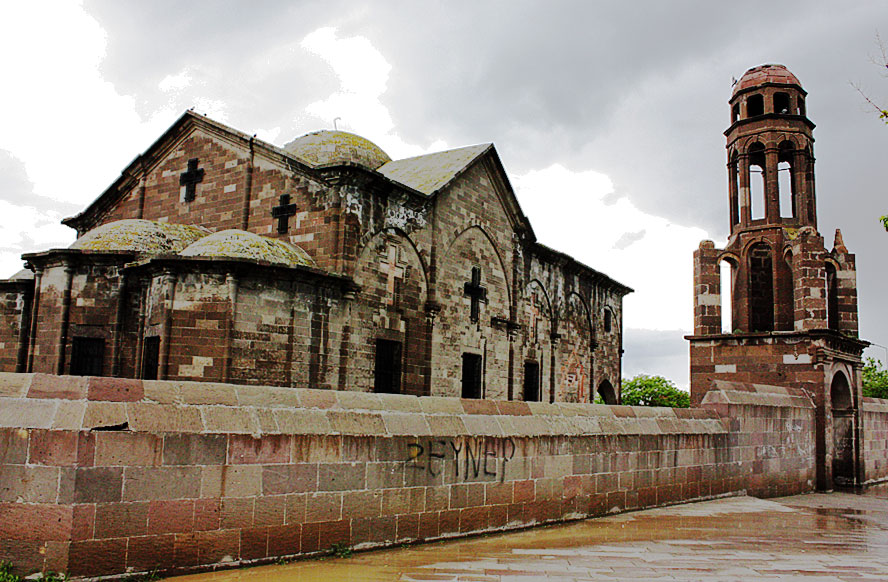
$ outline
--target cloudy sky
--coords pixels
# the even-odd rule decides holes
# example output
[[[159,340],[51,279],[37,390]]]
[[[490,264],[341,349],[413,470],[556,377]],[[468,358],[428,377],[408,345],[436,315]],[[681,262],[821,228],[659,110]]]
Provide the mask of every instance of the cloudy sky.
[[[888,101],[888,79],[872,61],[878,54],[877,30],[888,39],[888,2],[741,2],[447,1],[199,1],[37,1],[0,4],[0,221],[0,276],[21,268],[20,253],[69,245],[74,234],[58,221],[81,210],[188,107],[280,146],[307,131],[338,126],[370,138],[395,158],[483,142],[494,142],[540,241],[566,252],[637,290],[626,299],[624,376],[659,373],[687,386],[687,344],[681,337],[692,329],[691,254],[702,238],[725,244],[728,223],[724,142],[732,80],[759,63],[787,64],[808,91],[808,115],[815,123],[819,228],[830,248],[835,228],[842,227],[847,248],[857,253],[862,337],[888,346],[887,235],[876,219],[888,211],[885,163],[888,130],[867,107],[852,83],[879,101]],[[870,348],[869,355],[886,358],[886,349]]]

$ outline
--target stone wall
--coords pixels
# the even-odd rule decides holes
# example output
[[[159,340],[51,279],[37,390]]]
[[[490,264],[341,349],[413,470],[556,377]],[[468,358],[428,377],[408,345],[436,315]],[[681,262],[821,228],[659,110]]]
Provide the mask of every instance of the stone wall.
[[[863,398],[861,418],[862,430],[862,450],[864,478],[864,483],[869,483],[888,479],[888,400],[869,398]]]
[[[701,409],[675,409],[479,400],[169,381],[148,381],[27,374],[0,374],[0,553],[24,573],[45,569],[92,576],[158,569],[186,569],[222,563],[249,562],[328,551],[335,543],[361,548],[516,528],[730,494],[785,495],[813,489],[813,407],[806,397],[787,389],[724,383],[711,390]]]

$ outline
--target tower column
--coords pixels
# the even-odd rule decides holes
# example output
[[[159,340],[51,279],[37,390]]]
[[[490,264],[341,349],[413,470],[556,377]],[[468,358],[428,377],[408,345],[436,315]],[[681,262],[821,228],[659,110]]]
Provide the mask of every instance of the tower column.
[[[740,209],[740,224],[743,226],[748,226],[750,221],[750,183],[749,160],[748,154],[744,153],[739,156],[739,181],[740,189],[739,197]]]
[[[764,171],[765,183],[766,217],[767,222],[772,223],[780,222],[780,205],[779,194],[778,171],[778,149],[770,147],[765,150],[765,166]]]

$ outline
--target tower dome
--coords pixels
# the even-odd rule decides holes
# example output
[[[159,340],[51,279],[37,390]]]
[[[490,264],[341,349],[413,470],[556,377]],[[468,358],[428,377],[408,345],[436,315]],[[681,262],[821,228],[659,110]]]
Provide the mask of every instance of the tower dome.
[[[734,96],[744,90],[768,84],[791,85],[795,85],[801,88],[801,84],[795,75],[788,70],[784,65],[778,64],[764,64],[748,69],[734,86],[732,94]]]
[[[347,132],[335,130],[321,130],[304,135],[290,142],[284,146],[284,150],[313,166],[324,166],[340,164],[356,164],[374,171],[392,159],[375,144],[366,138]]]

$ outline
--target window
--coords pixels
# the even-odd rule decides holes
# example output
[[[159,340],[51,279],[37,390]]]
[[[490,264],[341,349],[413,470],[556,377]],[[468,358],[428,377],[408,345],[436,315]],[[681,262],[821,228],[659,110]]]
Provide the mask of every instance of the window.
[[[747,100],[747,117],[752,117],[759,116],[764,114],[764,100],[762,95],[756,94],[758,95],[751,95]]]
[[[732,110],[731,122],[733,123],[737,121],[738,121],[740,114],[740,105],[741,104],[737,103],[733,105]]]
[[[748,170],[749,174],[750,196],[750,218],[754,220],[762,219],[766,217],[766,185],[764,168],[766,168],[764,146],[760,143],[755,143],[750,146],[749,151],[749,165]]]
[[[100,338],[74,337],[72,340],[72,348],[70,370],[70,375],[91,376],[99,376],[103,375],[103,368],[105,344],[105,340]]]
[[[604,329],[605,333],[610,333],[612,330],[612,314],[610,309],[605,308],[604,313]]]
[[[778,114],[790,114],[790,98],[788,94],[783,92],[779,92],[774,94],[773,102],[774,108],[774,112]]]
[[[533,401],[535,402],[540,400],[540,365],[536,362],[526,362],[524,368],[524,390],[523,392],[525,401]]]
[[[462,358],[462,398],[469,398],[478,399],[482,398],[482,358],[479,354],[463,353]]]
[[[378,393],[401,393],[401,378],[402,346],[401,342],[381,339],[376,339],[376,346],[374,381],[374,391]]]
[[[829,329],[835,330],[839,330],[838,295],[837,272],[833,264],[827,262],[826,267],[826,282],[827,304],[827,325]]]
[[[142,379],[150,380],[154,380],[158,379],[159,358],[160,346],[160,336],[151,336],[144,339],[143,352]]]
[[[762,332],[773,331],[774,325],[773,276],[772,258],[770,248],[764,244],[757,244],[750,250],[749,257],[749,315],[751,332]]]

